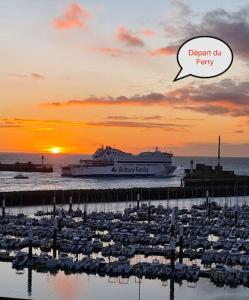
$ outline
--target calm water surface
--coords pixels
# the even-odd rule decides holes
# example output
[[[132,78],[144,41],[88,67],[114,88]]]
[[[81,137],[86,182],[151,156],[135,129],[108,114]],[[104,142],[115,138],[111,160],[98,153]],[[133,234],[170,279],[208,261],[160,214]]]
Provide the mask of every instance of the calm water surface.
[[[16,297],[22,297],[28,299],[36,299],[45,300],[49,299],[64,300],[78,300],[82,299],[93,300],[124,300],[128,299],[135,300],[149,300],[153,299],[158,300],[165,300],[169,299],[182,300],[211,300],[243,300],[248,299],[248,288],[241,287],[235,288],[223,287],[217,288],[207,279],[201,278],[195,287],[189,285],[184,280],[180,286],[177,282],[171,285],[169,281],[163,284],[158,280],[154,280],[142,279],[140,285],[133,276],[127,281],[121,281],[117,280],[117,282],[108,280],[108,277],[101,277],[92,275],[80,274],[65,275],[62,271],[55,276],[48,273],[39,273],[32,271],[29,275],[27,269],[21,274],[16,274],[16,271],[11,268],[11,264],[7,263],[1,263],[1,277],[0,284],[1,296]]]

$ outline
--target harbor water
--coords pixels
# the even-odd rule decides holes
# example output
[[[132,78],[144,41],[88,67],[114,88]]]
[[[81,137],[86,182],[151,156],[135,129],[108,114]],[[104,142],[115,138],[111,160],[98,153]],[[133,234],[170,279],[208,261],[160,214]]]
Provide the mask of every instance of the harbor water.
[[[174,177],[166,178],[84,178],[69,178],[61,177],[61,166],[72,163],[76,163],[83,158],[87,158],[87,155],[70,155],[60,154],[56,155],[50,154],[45,154],[45,163],[51,163],[54,167],[54,173],[22,173],[30,178],[26,179],[17,179],[13,178],[19,173],[15,172],[0,172],[0,192],[30,190],[78,189],[95,189],[145,187],[156,187],[179,186],[184,172],[184,168],[190,168],[190,162],[193,158],[194,163],[203,163],[213,165],[213,166],[217,164],[217,158],[213,157],[173,157],[173,164],[178,167]],[[236,174],[247,175],[249,174],[249,158],[222,158],[221,163],[224,167],[225,170],[234,170]],[[41,155],[37,154],[4,153],[0,153],[0,162],[5,163],[26,162],[30,161],[34,163],[41,163]]]
[[[140,284],[136,282],[134,277],[131,277],[128,282],[123,283],[117,282],[110,282],[107,277],[102,277],[91,275],[82,274],[78,275],[73,274],[65,275],[62,271],[55,275],[32,272],[32,293],[29,292],[28,271],[26,268],[23,274],[18,274],[11,268],[11,264],[7,263],[1,263],[1,273],[2,277],[0,285],[1,292],[1,296],[18,297],[27,299],[48,300],[80,300],[84,299],[91,300],[124,300],[128,299],[137,300],[149,300],[153,299],[162,300],[183,300],[236,300],[244,300],[248,299],[248,288],[240,287],[235,288],[225,287],[217,288],[208,279],[202,278],[198,281],[196,287],[189,287],[185,281],[180,285],[175,282],[173,288],[168,281],[165,287],[160,280],[143,279]]]

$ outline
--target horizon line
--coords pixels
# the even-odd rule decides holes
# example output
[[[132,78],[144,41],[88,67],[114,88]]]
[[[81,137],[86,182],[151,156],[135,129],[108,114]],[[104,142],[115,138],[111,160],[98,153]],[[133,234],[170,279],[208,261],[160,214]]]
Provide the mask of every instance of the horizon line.
[[[26,154],[45,155],[55,156],[68,155],[92,155],[92,153],[67,153],[56,153],[56,154],[48,152],[36,152],[12,151],[0,151],[0,154]],[[173,155],[173,159],[175,157],[204,157],[213,158],[217,158],[217,156],[215,155]],[[224,155],[220,157],[222,158],[244,158],[249,159],[249,157],[247,156],[234,156]],[[146,150],[149,151],[151,150]]]

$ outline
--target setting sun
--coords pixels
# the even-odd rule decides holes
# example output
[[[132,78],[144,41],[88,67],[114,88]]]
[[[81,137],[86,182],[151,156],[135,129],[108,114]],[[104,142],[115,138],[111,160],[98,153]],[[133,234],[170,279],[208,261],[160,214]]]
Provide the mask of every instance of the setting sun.
[[[49,149],[50,152],[54,154],[57,154],[62,152],[62,149],[58,147],[53,147]]]

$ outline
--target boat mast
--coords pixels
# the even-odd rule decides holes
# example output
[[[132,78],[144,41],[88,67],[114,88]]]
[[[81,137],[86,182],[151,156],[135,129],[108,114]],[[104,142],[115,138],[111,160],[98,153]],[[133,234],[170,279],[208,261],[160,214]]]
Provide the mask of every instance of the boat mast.
[[[220,140],[221,140],[219,135],[218,144],[218,167],[220,167]]]

